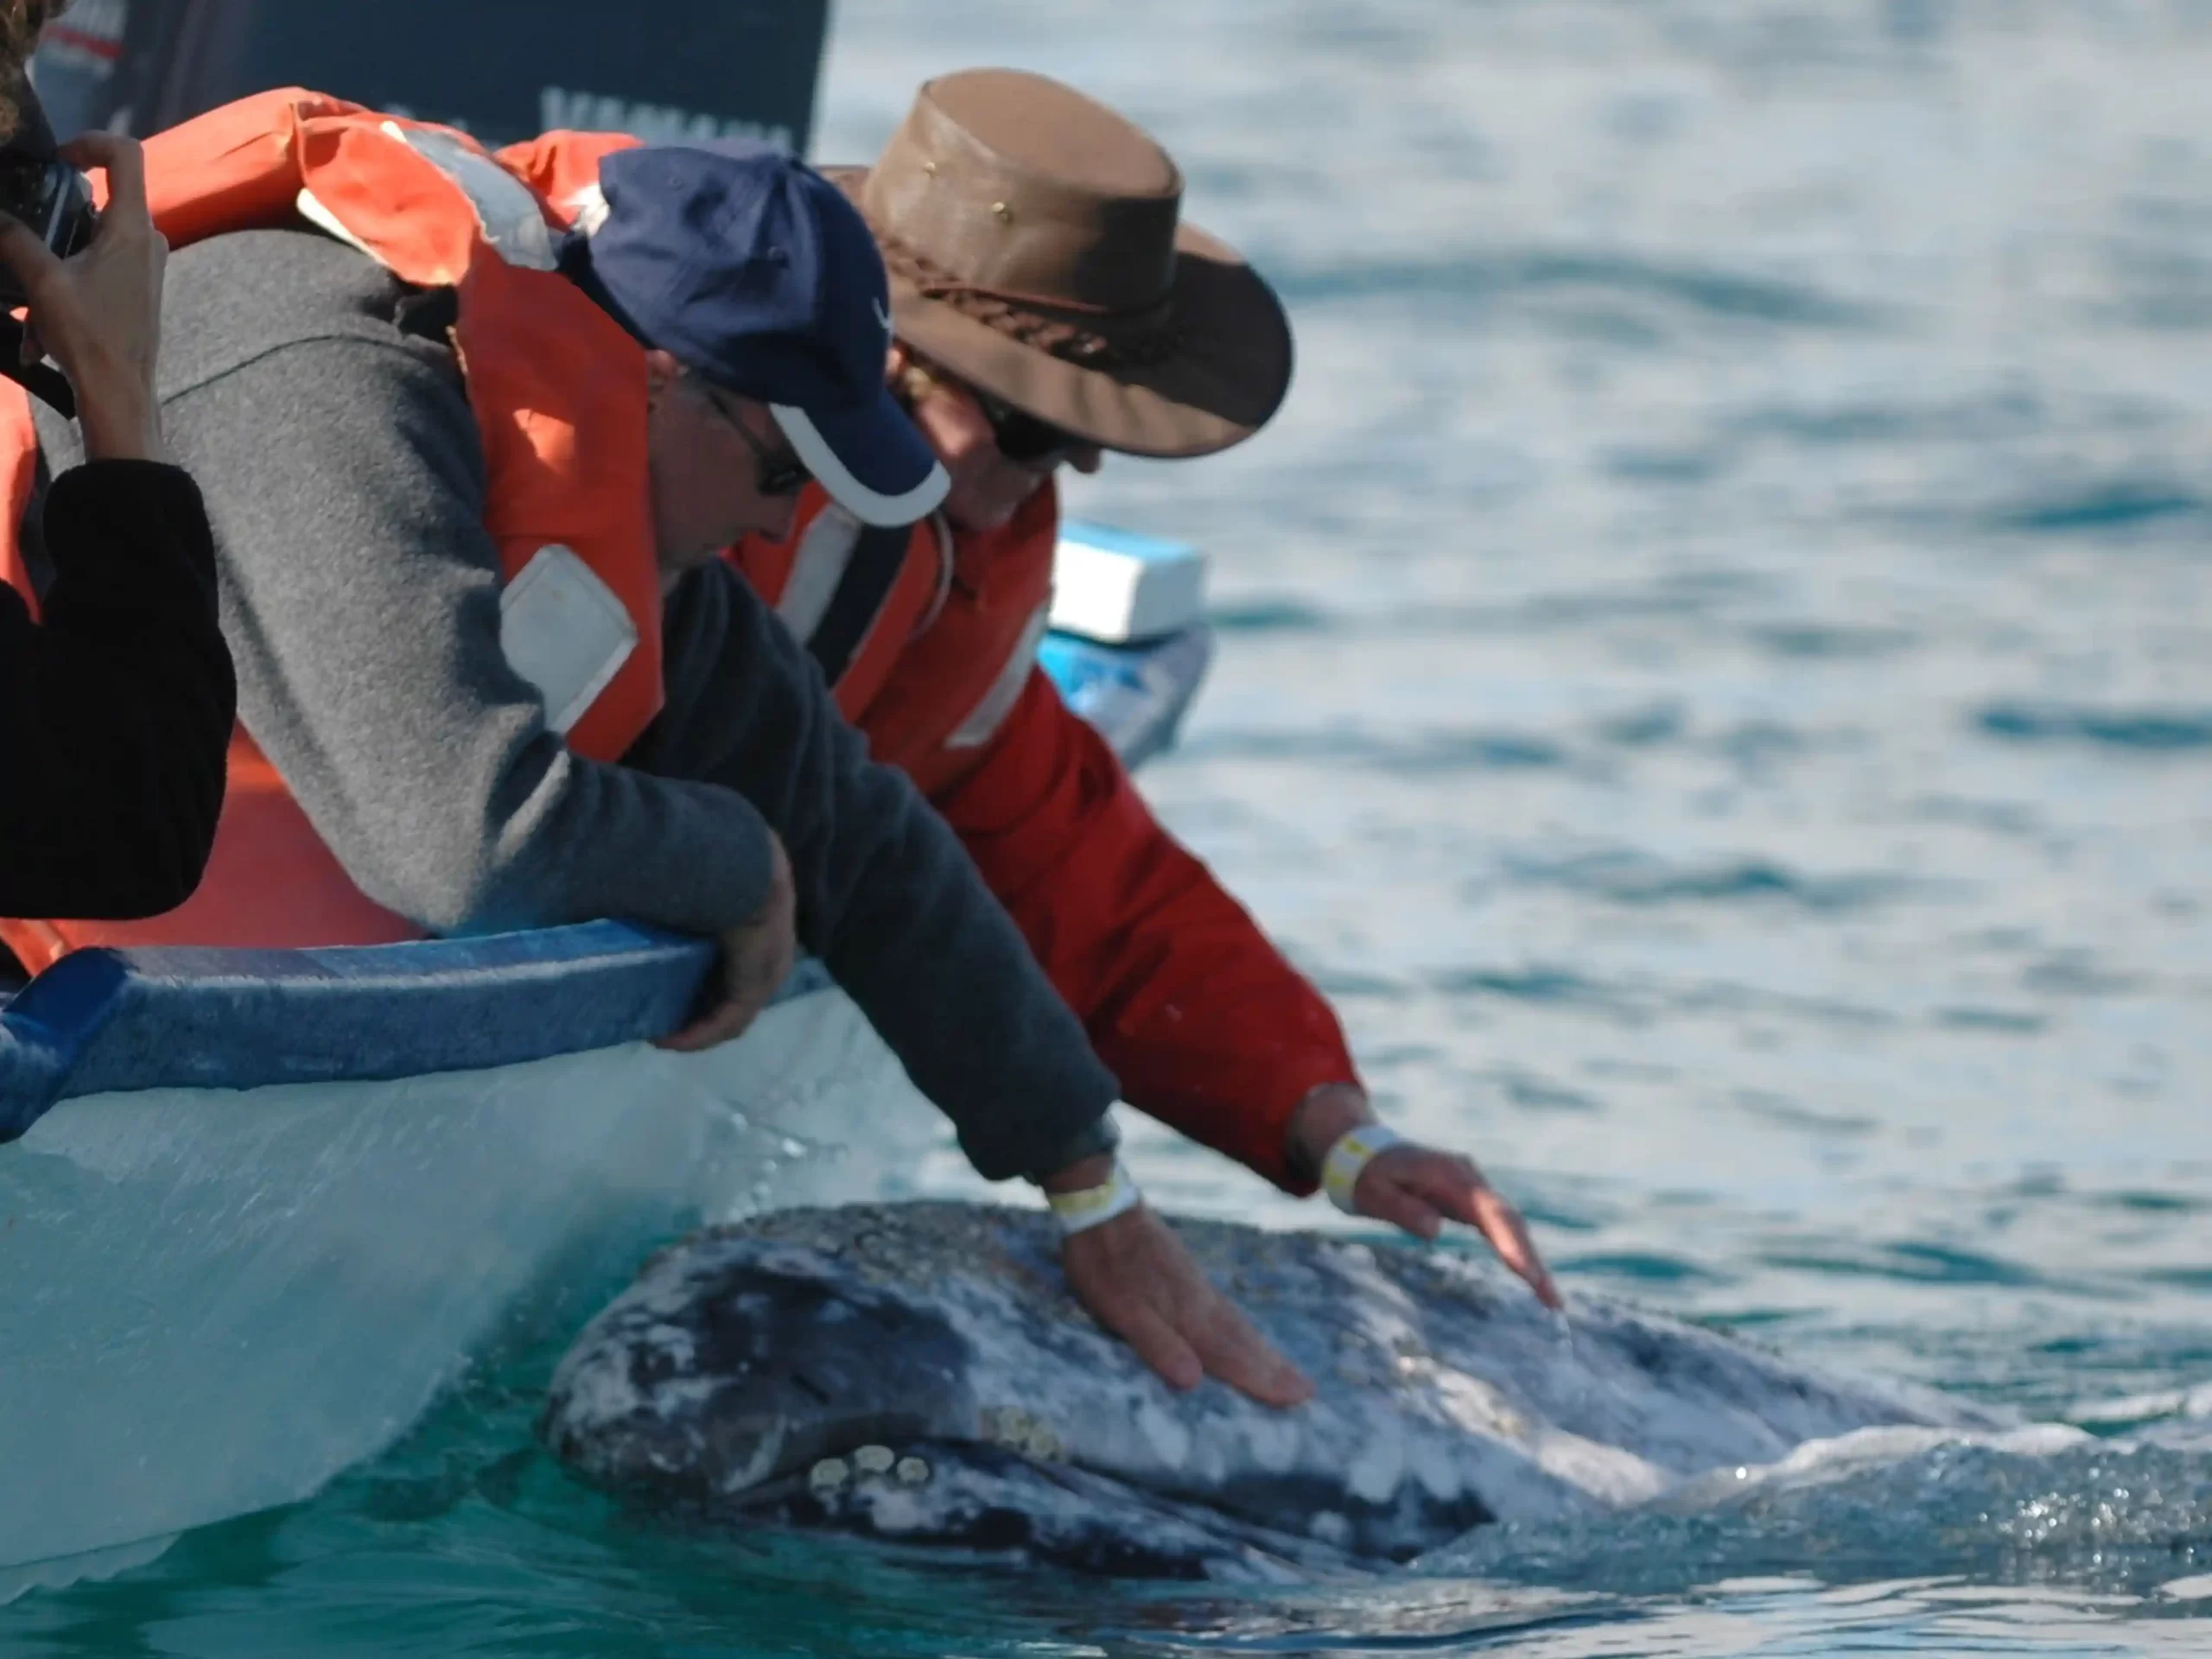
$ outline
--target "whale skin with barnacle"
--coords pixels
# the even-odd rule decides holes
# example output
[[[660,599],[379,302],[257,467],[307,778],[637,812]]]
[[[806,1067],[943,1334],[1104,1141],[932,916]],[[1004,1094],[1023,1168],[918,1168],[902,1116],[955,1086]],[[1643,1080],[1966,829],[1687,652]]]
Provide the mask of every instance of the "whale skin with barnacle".
[[[660,1253],[583,1332],[556,1369],[541,1427],[544,1440],[576,1475],[637,1502],[711,1524],[834,1530],[917,1545],[1007,1554],[1112,1576],[1258,1580],[1389,1567],[1495,1520],[1541,1521],[1644,1504],[1714,1469],[1774,1463],[1801,1446],[1881,1424],[1976,1431],[2002,1426],[1986,1414],[1929,1392],[1825,1375],[1722,1334],[1602,1296],[1581,1296],[1562,1320],[1488,1262],[1471,1254],[1192,1220],[1173,1223],[1204,1268],[1314,1380],[1315,1399],[1289,1413],[1262,1408],[1215,1382],[1179,1395],[1089,1319],[1066,1290],[1051,1219],[1039,1213],[954,1202],[788,1211],[702,1232]]]

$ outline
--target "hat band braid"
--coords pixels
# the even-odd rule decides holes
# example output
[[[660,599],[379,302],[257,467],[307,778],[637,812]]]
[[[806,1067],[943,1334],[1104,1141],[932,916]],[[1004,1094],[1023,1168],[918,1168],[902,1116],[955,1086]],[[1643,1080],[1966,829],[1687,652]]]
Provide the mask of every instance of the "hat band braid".
[[[1179,348],[1179,335],[1173,325],[1173,296],[1135,308],[1116,308],[1070,299],[993,288],[964,280],[879,228],[876,239],[892,276],[913,286],[921,297],[938,302],[1007,337],[1071,363],[1091,368],[1142,365],[1163,360]],[[1046,311],[1073,314],[1085,321],[1042,314]]]

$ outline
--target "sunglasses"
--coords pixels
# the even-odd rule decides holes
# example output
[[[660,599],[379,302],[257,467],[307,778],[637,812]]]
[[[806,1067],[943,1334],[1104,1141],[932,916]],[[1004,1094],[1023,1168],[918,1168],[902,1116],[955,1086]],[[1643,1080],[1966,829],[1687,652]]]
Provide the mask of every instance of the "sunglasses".
[[[1008,461],[1029,464],[1058,460],[1068,453],[1086,447],[1088,442],[976,388],[968,388],[993,432],[995,446]]]
[[[772,499],[797,495],[814,477],[807,465],[791,451],[772,449],[757,436],[734,410],[725,405],[712,388],[701,382],[703,395],[752,452],[755,460],[754,491],[763,498]]]

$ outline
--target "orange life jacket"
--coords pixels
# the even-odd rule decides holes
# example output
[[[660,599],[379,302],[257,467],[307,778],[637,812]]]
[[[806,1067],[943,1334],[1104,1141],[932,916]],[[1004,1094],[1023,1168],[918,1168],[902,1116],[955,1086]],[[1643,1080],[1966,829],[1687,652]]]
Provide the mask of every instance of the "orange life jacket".
[[[646,372],[642,348],[552,265],[552,233],[566,217],[466,135],[291,88],[235,103],[146,141],[145,160],[154,219],[173,246],[243,229],[316,226],[359,247],[408,283],[456,290],[453,343],[482,438],[486,467],[486,527],[498,542],[505,576],[501,634],[512,664],[547,694],[546,720],[581,753],[607,762],[626,752],[660,709],[660,606],[646,451]],[[419,936],[420,930],[360,893],[243,728],[233,737],[225,807],[209,869],[194,899],[164,917],[141,923],[0,921],[0,936],[34,971],[80,945],[170,943],[274,947],[384,942]],[[1,577],[30,594],[15,536],[33,484],[37,449],[26,397],[0,382]]]
[[[905,771],[931,797],[965,774],[1013,710],[1023,690],[1048,624],[1058,518],[1056,493],[1048,484],[999,531],[955,533],[940,513],[905,531],[867,531],[812,486],[803,498],[790,537],[775,543],[748,537],[728,556],[817,657],[843,712],[863,731],[876,759]]]

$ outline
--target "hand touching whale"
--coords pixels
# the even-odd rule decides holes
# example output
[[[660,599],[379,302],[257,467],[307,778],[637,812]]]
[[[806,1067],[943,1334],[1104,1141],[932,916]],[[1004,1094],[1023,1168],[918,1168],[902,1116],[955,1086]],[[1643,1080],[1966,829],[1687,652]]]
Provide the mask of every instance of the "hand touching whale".
[[[1102,1327],[1120,1337],[1171,1387],[1186,1392],[1211,1376],[1263,1405],[1289,1408],[1313,1397],[1313,1384],[1287,1357],[1260,1334],[1239,1308],[1214,1287],[1181,1239],[1148,1207],[1142,1205],[1122,1217],[1068,1238],[1061,1249],[1070,1290]]]
[[[1489,1182],[1471,1158],[1410,1141],[1402,1141],[1375,1154],[1360,1173],[1352,1194],[1354,1212],[1393,1225],[1425,1242],[1435,1242],[1446,1222],[1458,1222],[1478,1230],[1505,1264],[1550,1308],[1560,1310],[1564,1304],[1519,1212]],[[1345,1133],[1377,1122],[1363,1088],[1344,1082],[1315,1088],[1300,1104],[1288,1131],[1291,1166],[1314,1178],[1331,1150]]]
[[[1122,1338],[1168,1386],[1186,1392],[1211,1376],[1260,1404],[1281,1408],[1302,1405],[1314,1392],[1309,1380],[1208,1279],[1178,1236],[1138,1199],[1135,1207],[1086,1224],[1066,1237],[1062,1260],[1071,1292],[1102,1328]],[[1447,1220],[1475,1228],[1546,1306],[1560,1311],[1564,1305],[1519,1213],[1489,1183],[1470,1159],[1393,1136],[1376,1150],[1380,1132],[1363,1090],[1354,1083],[1314,1089],[1294,1113],[1289,1134],[1290,1166],[1314,1176],[1328,1166],[1326,1184],[1338,1207],[1391,1224],[1426,1243],[1435,1243]],[[1109,1152],[1085,1155],[1039,1181],[1057,1208],[1063,1198],[1111,1203],[1119,1167]]]

